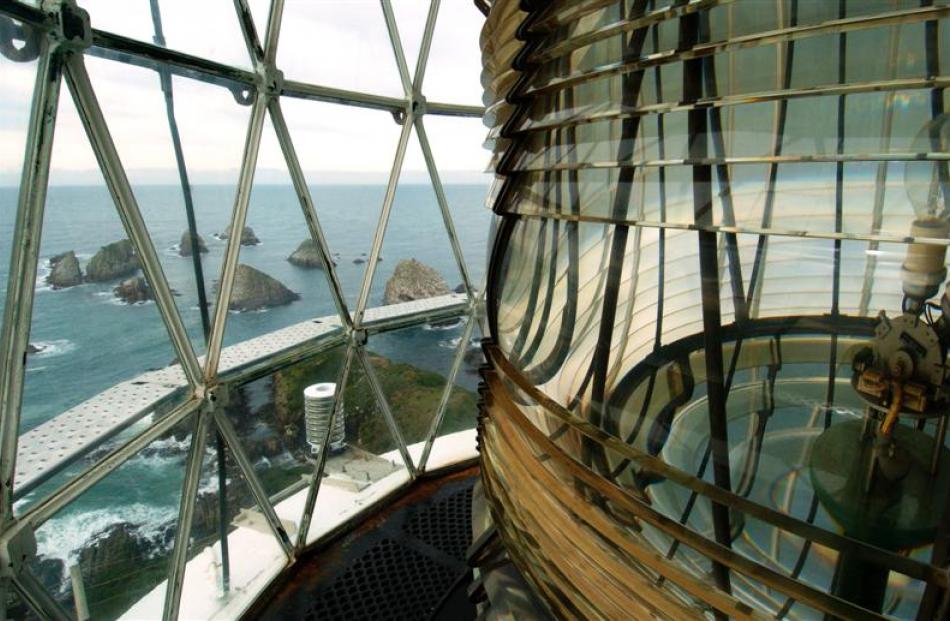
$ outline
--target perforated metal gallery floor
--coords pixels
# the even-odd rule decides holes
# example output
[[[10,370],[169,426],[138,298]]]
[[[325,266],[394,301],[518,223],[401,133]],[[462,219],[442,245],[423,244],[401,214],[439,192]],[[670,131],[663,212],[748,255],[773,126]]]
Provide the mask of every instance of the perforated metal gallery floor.
[[[252,617],[267,620],[299,619],[310,621],[333,619],[390,619],[394,620],[447,619],[457,620],[474,619],[475,611],[463,595],[469,571],[464,558],[472,538],[471,511],[472,491],[478,470],[470,469],[435,480],[420,482],[408,493],[327,548],[301,560],[290,578],[260,610],[251,611]]]

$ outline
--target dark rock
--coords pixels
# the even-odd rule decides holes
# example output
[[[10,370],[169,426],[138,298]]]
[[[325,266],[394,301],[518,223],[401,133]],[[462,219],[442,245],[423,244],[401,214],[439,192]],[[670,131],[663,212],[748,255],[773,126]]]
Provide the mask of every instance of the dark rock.
[[[240,245],[249,246],[258,245],[261,243],[260,239],[256,236],[252,228],[248,226],[245,226],[242,232]],[[227,240],[230,236],[230,225],[222,232],[217,234],[217,237],[222,240]]]
[[[96,253],[86,266],[86,280],[90,282],[99,282],[112,280],[133,274],[140,267],[140,263],[129,240],[125,239],[104,246]]]
[[[464,283],[460,283],[453,289],[454,293],[459,293],[457,294],[465,293],[466,289]]]
[[[362,257],[359,257],[353,260],[353,264],[361,264],[366,263],[366,259]]]
[[[153,294],[146,280],[142,276],[136,277],[124,280],[117,286],[113,290],[115,296],[128,304],[138,303],[153,299]]]
[[[55,255],[48,260],[50,267],[54,267],[63,259],[71,254],[75,255],[73,251],[69,251]]]
[[[68,251],[50,259],[50,263],[52,270],[46,279],[47,283],[55,289],[66,288],[81,284],[83,279],[82,274],[78,260],[73,251]]]
[[[384,304],[394,304],[448,294],[450,290],[441,275],[434,269],[414,259],[400,261],[397,265],[392,276],[386,284],[384,298]]]
[[[79,551],[78,564],[82,567],[84,579],[89,583],[97,584],[104,576],[121,575],[120,567],[132,572],[138,563],[147,558],[152,551],[153,544],[139,534],[137,525],[124,522],[111,525],[98,533],[92,535],[90,542]]]
[[[41,555],[36,557],[36,561],[30,565],[37,579],[44,585],[55,593],[66,581],[66,569],[65,564],[61,559],[55,558],[50,558]]]
[[[229,306],[229,310],[245,311],[289,304],[294,301],[299,300],[300,296],[272,277],[256,269],[244,264],[238,264],[235,275],[233,292]]]
[[[317,244],[311,239],[306,239],[297,248],[287,259],[291,263],[299,267],[308,268],[324,269],[324,264],[319,252]],[[336,261],[332,264],[336,267]]]
[[[192,238],[189,231],[185,230],[182,234],[179,245],[179,250],[178,252],[180,256],[187,257],[192,256]],[[200,235],[197,235],[197,244],[199,253],[207,253],[208,249],[203,239]]]
[[[36,345],[30,342],[27,346],[27,354],[36,354],[42,352],[45,348]]]
[[[464,360],[465,365],[471,369],[476,370],[481,365],[485,363],[485,358],[482,350],[480,346],[473,346],[475,347],[470,347],[465,351]]]

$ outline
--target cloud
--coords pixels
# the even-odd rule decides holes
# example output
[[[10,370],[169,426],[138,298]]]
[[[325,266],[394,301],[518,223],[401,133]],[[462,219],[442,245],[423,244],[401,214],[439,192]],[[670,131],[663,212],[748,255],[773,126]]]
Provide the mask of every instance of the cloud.
[[[287,0],[283,19],[278,61],[287,78],[383,95],[401,96],[401,84],[380,5],[374,1],[346,0]],[[388,112],[283,97],[281,102],[302,167],[313,181],[386,179],[391,168],[400,129]],[[158,75],[153,71],[87,56],[86,65],[129,178],[173,182],[178,178]],[[236,178],[246,135],[250,107],[238,105],[228,89],[176,76],[173,82],[175,107],[186,163],[195,182],[224,182]],[[443,2],[437,23],[423,90],[429,101],[480,104],[478,32],[483,18],[470,2]],[[193,1],[161,0],[164,32],[168,47],[246,68],[250,65],[231,0]],[[0,110],[0,184],[16,184],[19,178],[36,63],[19,64],[0,58],[0,91],[5,94]],[[480,179],[490,154],[481,147],[486,131],[479,120],[430,116],[424,120],[438,167],[451,178]],[[91,150],[64,84],[55,139],[51,183],[101,182]],[[85,0],[94,27],[151,42],[153,33],[148,0]],[[414,70],[428,7],[426,2],[395,0],[394,9],[411,74]],[[287,178],[282,152],[268,120],[265,126],[258,163],[259,179]],[[425,163],[415,137],[411,138],[404,165],[405,179],[424,179]],[[252,0],[251,5],[259,36],[265,36],[268,1]]]

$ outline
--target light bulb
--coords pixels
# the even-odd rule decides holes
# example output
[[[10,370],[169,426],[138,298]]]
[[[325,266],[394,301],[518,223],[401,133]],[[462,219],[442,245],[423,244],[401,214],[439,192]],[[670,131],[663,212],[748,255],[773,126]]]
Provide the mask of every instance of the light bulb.
[[[915,214],[918,220],[945,219],[948,215],[946,194],[950,192],[950,178],[948,174],[947,161],[942,160],[921,159],[906,162],[904,178],[905,191],[914,208]],[[950,115],[942,114],[924,125],[916,136],[911,146],[911,152],[920,155],[925,153],[929,158],[936,154],[950,154]]]
[[[913,206],[916,216],[911,225],[911,236],[916,238],[946,239],[950,233],[950,225],[948,221],[947,198],[950,188],[946,161],[930,159],[935,155],[950,153],[950,115],[943,114],[924,124],[912,143],[912,152],[927,158],[905,162],[905,192]],[[946,245],[915,242],[907,247],[906,259],[902,267],[902,286],[905,297],[904,310],[916,314],[921,311],[926,300],[938,293],[940,284],[946,276]]]

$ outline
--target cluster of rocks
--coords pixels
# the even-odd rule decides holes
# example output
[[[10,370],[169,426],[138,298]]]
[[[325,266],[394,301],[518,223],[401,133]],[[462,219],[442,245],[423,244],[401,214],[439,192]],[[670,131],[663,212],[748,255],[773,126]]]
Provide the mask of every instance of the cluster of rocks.
[[[291,264],[301,267],[306,268],[324,269],[324,264],[321,258],[317,244],[311,239],[306,239],[299,244],[297,248],[287,259]],[[368,260],[368,255],[363,253],[352,260],[352,264],[365,264]],[[334,268],[340,259],[340,253],[334,253],[332,260]],[[379,256],[376,261],[380,262],[383,261],[383,256]]]
[[[260,240],[256,235],[251,227],[245,225],[241,235],[240,244],[244,246],[252,246],[261,244]],[[218,239],[223,240],[229,239],[231,226],[228,226],[221,232],[215,235]]]
[[[70,250],[50,258],[49,263],[51,271],[45,280],[53,289],[61,289],[75,286],[85,282],[104,282],[132,275],[140,268],[140,262],[129,240],[125,239],[101,247],[88,263],[84,275],[74,251]]]
[[[363,264],[368,261],[368,257],[366,253],[362,253],[361,255],[353,260],[353,264]],[[383,257],[378,255],[377,259],[377,263],[383,261]]]
[[[414,258],[401,261],[397,264],[393,274],[386,284],[384,294],[384,303],[388,305],[401,303],[443,295],[450,293],[450,289],[440,274],[433,268],[424,264]]]

